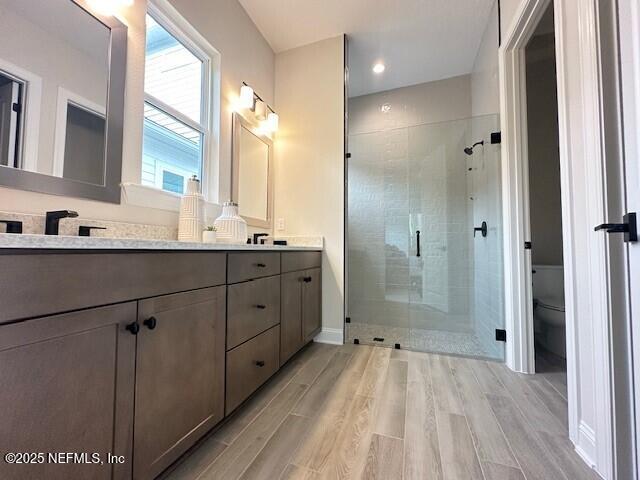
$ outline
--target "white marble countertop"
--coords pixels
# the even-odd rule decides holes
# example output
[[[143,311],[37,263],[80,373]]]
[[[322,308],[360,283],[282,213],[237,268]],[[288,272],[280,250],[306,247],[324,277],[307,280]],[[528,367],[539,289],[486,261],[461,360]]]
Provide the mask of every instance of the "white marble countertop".
[[[322,245],[309,245],[301,246],[289,245],[285,246],[279,245],[225,244],[221,243],[211,244],[165,240],[128,239],[70,236],[53,236],[26,234],[8,234],[0,233],[0,249],[64,249],[68,250],[79,249],[118,250],[190,250],[265,251],[315,251],[322,250]]]

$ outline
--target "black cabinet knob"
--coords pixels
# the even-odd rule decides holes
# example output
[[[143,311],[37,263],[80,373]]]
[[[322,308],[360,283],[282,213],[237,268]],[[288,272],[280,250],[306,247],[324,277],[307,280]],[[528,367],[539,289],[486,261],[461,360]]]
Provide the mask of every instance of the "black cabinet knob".
[[[153,317],[147,318],[149,319],[144,320],[143,324],[148,327],[149,330],[152,330],[156,328],[157,322],[156,318],[152,316]]]
[[[259,304],[255,306],[257,307],[255,308],[260,309],[266,309],[266,305],[260,304]]]
[[[140,326],[138,322],[135,322],[131,323],[126,326],[126,330],[130,331],[133,335],[137,335],[140,329]]]
[[[265,366],[265,362],[261,360],[255,362],[256,366],[260,367],[264,367]]]

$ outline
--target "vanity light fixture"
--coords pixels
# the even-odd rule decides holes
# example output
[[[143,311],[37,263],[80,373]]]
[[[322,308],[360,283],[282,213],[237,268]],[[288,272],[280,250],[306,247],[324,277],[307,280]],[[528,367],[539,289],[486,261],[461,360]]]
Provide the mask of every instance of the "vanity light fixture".
[[[385,71],[385,66],[383,63],[379,62],[375,64],[372,69],[374,73],[379,74],[380,74]]]
[[[267,120],[267,124],[268,128],[271,132],[275,132],[278,130],[279,124],[279,116],[278,114],[274,112],[270,112],[268,115]]]
[[[254,93],[253,89],[249,86],[245,84],[241,87],[240,92],[240,100],[239,104],[241,108],[248,109],[253,109],[254,105]]]
[[[261,121],[265,120],[267,117],[267,108],[266,103],[261,100],[257,100],[255,104],[255,114],[257,119]]]
[[[279,116],[260,96],[256,94],[252,87],[243,82],[240,91],[239,108],[254,111],[255,119],[259,125],[258,129],[260,133],[270,136],[278,130],[279,126]]]

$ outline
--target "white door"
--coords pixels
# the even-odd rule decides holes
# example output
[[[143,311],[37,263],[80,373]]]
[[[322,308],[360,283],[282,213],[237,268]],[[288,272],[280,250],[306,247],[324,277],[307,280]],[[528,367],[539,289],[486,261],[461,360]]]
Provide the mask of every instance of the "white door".
[[[20,87],[18,83],[14,81],[10,81],[0,86],[0,165],[12,167],[17,167],[16,147],[17,143],[16,138],[18,126],[18,112],[15,111],[14,104],[19,105],[19,91]]]
[[[636,0],[618,0],[618,7],[622,119],[625,194],[625,209],[628,215],[633,212],[640,216],[640,2]],[[635,434],[634,451],[635,479],[640,478],[639,462],[640,452],[638,441],[640,437],[640,242],[626,242],[628,291],[629,299],[628,303],[630,312],[629,316],[632,354],[633,359],[631,372],[635,389],[632,396],[632,401],[635,406],[634,424]]]

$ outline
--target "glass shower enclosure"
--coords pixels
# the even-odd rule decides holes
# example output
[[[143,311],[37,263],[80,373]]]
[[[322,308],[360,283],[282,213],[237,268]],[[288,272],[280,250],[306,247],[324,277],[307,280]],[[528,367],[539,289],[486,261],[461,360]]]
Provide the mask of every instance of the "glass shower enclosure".
[[[504,343],[496,341],[496,330],[504,329],[504,310],[500,176],[500,144],[491,143],[491,133],[499,130],[498,115],[489,115],[459,120],[353,134],[348,139],[351,156],[347,166],[347,315],[350,321],[345,326],[347,341],[421,351],[464,355],[504,360]]]

